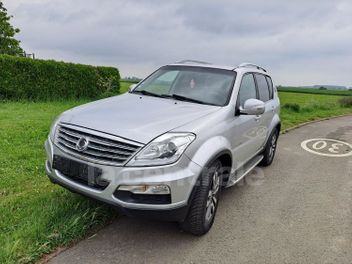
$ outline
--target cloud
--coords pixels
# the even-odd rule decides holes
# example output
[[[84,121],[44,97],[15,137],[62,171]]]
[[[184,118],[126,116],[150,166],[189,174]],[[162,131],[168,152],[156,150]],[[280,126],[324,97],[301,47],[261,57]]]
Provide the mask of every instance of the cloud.
[[[351,17],[352,5],[350,1],[336,1],[322,0],[318,2],[306,0],[287,1],[273,0],[262,1],[258,0],[238,1],[220,0],[216,1],[204,0],[182,1],[171,0],[167,1],[155,0],[139,1],[115,0],[46,0],[4,0],[5,4],[14,18],[12,22],[22,30],[19,36],[27,52],[35,52],[37,57],[103,65],[113,65],[119,67],[124,75],[145,76],[159,65],[186,58],[199,59],[221,64],[236,65],[244,61],[249,61],[261,64],[269,69],[276,78],[276,83],[294,85],[322,83],[351,85],[352,53],[352,21]]]

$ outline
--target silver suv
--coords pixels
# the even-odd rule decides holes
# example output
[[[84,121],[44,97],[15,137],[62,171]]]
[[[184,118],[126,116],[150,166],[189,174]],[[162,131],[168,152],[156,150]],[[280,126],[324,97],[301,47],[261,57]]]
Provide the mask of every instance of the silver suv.
[[[182,61],[177,63],[163,66],[138,84],[131,86],[128,93],[87,104],[69,110],[60,115],[53,124],[45,146],[47,154],[46,172],[51,181],[73,191],[115,206],[126,215],[143,216],[179,222],[182,229],[197,235],[205,234],[213,224],[222,188],[233,186],[259,164],[267,167],[273,161],[280,129],[279,106],[278,94],[267,71],[261,67],[246,62],[236,67],[217,66],[197,61]]]

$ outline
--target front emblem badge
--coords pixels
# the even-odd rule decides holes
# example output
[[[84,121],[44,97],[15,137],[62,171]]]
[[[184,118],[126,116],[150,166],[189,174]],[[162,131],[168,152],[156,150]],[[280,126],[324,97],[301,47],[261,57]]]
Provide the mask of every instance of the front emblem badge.
[[[82,137],[77,141],[76,145],[76,149],[81,152],[86,150],[88,148],[89,140],[87,138],[83,137]]]

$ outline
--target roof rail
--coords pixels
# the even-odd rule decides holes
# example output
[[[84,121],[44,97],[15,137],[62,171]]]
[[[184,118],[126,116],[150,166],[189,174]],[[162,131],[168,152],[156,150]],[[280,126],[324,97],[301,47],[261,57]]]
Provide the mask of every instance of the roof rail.
[[[252,63],[240,63],[242,64],[238,65],[238,67],[253,67],[259,70],[264,70],[262,71],[267,72],[267,70],[262,67]]]
[[[175,62],[178,64],[204,64],[208,65],[212,63],[202,61],[194,60],[183,60]]]

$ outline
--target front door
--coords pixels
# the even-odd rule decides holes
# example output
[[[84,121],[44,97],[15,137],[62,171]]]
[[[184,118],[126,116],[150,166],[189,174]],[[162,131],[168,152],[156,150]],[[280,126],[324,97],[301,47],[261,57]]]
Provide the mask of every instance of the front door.
[[[237,169],[241,167],[248,161],[260,150],[262,144],[261,135],[263,133],[262,129],[260,125],[261,116],[247,115],[235,115],[233,122],[233,134],[232,146],[233,156],[235,161],[234,168]],[[237,100],[237,104],[236,108],[243,107],[244,102],[249,99],[257,99],[258,97],[255,80],[252,72],[244,75],[242,79],[238,96]]]

